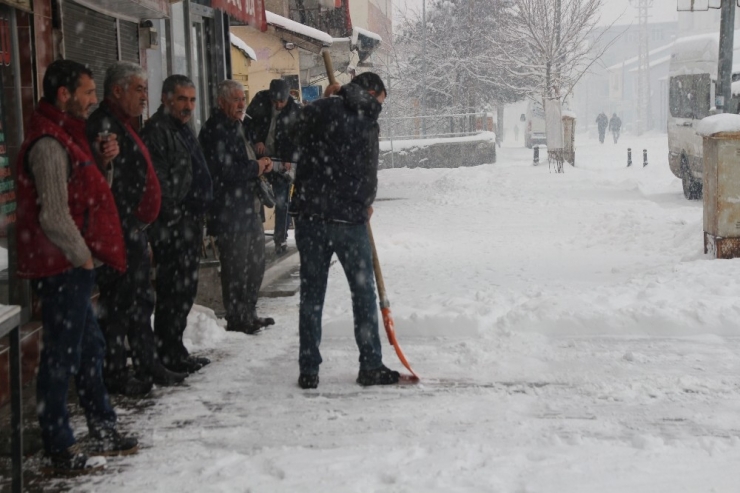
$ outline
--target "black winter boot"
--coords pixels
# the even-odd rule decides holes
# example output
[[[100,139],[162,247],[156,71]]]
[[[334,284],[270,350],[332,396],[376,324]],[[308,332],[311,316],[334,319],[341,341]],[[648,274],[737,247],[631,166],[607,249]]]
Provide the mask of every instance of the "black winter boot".
[[[140,397],[149,393],[152,388],[152,383],[147,381],[141,380],[130,374],[126,369],[115,374],[104,377],[104,383],[109,394],[115,394],[133,397]]]
[[[96,454],[104,456],[118,456],[135,454],[138,450],[138,440],[134,437],[126,437],[122,435],[114,428],[91,431],[90,435],[92,440],[92,449]]]
[[[46,474],[69,476],[75,476],[93,473],[102,470],[106,467],[106,461],[104,457],[98,456],[89,457],[83,452],[78,444],[75,444],[61,452],[56,454],[46,454],[52,464],[49,466],[42,467],[42,472]]]
[[[382,364],[379,368],[371,370],[359,371],[357,383],[364,386],[381,385],[390,385],[398,383],[400,378],[400,373],[396,371],[391,370],[383,365]]]
[[[308,374],[300,374],[298,381],[298,385],[303,389],[314,389],[318,387],[319,381],[319,374],[312,375]]]

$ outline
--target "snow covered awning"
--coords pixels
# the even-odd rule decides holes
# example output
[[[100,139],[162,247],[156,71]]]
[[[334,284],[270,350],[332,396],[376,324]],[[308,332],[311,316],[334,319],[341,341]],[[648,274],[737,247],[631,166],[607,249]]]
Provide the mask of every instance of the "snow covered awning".
[[[320,53],[324,47],[328,47],[332,45],[333,39],[329,34],[319,30],[278,15],[270,11],[266,11],[266,20],[268,25],[273,27],[283,41],[292,43],[301,48],[314,53]]]
[[[234,34],[229,32],[230,39],[230,43],[239,50],[252,60],[257,60],[256,52],[245,42]]]
[[[371,56],[374,51],[379,47],[382,42],[381,36],[375,33],[355,26],[352,33],[351,41],[353,49],[357,50],[361,63]]]

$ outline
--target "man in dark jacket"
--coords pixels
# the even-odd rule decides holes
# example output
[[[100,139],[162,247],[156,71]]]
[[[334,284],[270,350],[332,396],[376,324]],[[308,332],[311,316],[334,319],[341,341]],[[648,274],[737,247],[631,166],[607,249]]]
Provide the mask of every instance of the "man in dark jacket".
[[[255,334],[266,326],[275,324],[272,318],[259,318],[256,313],[256,304],[265,269],[265,249],[264,232],[260,213],[261,203],[256,193],[257,181],[261,175],[273,169],[270,157],[263,157],[257,160],[253,149],[246,140],[242,123],[246,104],[244,89],[241,83],[233,80],[225,80],[219,85],[218,106],[201,131],[199,137],[214,183],[214,201],[209,211],[208,230],[210,235],[216,236],[220,257],[223,301],[226,309],[227,330]]]
[[[109,266],[99,266],[96,276],[100,290],[99,305],[99,323],[106,337],[105,383],[109,392],[127,395],[147,394],[153,383],[165,386],[183,381],[187,374],[170,372],[158,361],[151,317],[154,307],[154,295],[151,283],[148,240],[146,228],[154,221],[159,213],[161,198],[160,187],[148,151],[131,123],[142,115],[147,103],[147,73],[141,66],[130,62],[118,62],[107,69],[104,87],[105,99],[89,118],[86,128],[87,139],[93,147],[101,135],[115,134],[120,151],[117,157],[109,164],[108,175],[121,222],[127,254],[127,271],[122,275]],[[126,337],[131,347],[136,376],[129,375],[127,369]]]
[[[363,73],[338,90],[336,96],[317,101],[302,110],[299,125],[299,160],[291,211],[296,217],[296,240],[300,256],[300,270],[301,286],[299,320],[300,349],[299,358],[300,376],[298,382],[301,388],[317,388],[319,380],[321,328],[322,312],[331,258],[336,253],[348,279],[353,306],[355,338],[360,352],[360,369],[357,382],[363,385],[393,384],[399,381],[399,373],[383,366],[379,333],[372,255],[367,227],[376,193],[379,146],[379,128],[377,120],[386,96],[386,90],[381,78],[374,73]]]
[[[195,106],[196,93],[194,83],[184,75],[173,75],[165,79],[162,88],[162,105],[148,121],[143,132],[144,141],[149,151],[160,183],[162,194],[160,214],[152,227],[150,237],[156,265],[156,301],[154,329],[160,360],[172,371],[193,373],[210,362],[207,358],[191,356],[181,341],[187,322],[187,318],[197,293],[199,261],[202,247],[204,217],[212,199],[212,182],[205,158],[197,139],[189,125]]]
[[[597,117],[596,121],[598,130],[600,143],[604,143],[605,134],[609,121],[607,116],[603,111]]]
[[[258,157],[267,156],[279,160],[279,168],[266,175],[272,185],[276,200],[274,236],[275,251],[279,255],[287,250],[288,208],[289,191],[292,179],[288,173],[297,159],[293,128],[298,119],[300,107],[290,95],[287,83],[280,78],[271,81],[269,90],[260,91],[255,96],[247,109],[247,117],[245,123],[249,128]]]
[[[622,121],[614,112],[613,115],[609,121],[609,130],[612,132],[615,145],[617,143],[620,135]]]

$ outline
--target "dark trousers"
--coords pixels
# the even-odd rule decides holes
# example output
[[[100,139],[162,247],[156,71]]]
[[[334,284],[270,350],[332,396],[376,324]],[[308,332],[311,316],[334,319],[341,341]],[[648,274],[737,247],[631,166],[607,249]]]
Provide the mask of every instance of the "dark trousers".
[[[217,244],[219,251],[221,267],[221,281],[223,300],[226,310],[226,319],[229,327],[234,328],[250,323],[256,318],[256,305],[265,270],[265,248],[264,231],[259,215],[255,215],[242,221],[252,227],[244,231],[223,233],[217,236]]]
[[[105,341],[97,323],[90,300],[95,280],[95,271],[76,268],[55,276],[32,280],[32,287],[41,300],[43,328],[43,347],[40,358],[37,380],[37,411],[46,453],[59,453],[73,445],[75,440],[69,421],[67,402],[70,380],[74,377],[79,402],[84,410],[89,430],[100,430],[115,427],[116,415],[110,403],[108,394],[103,382],[102,371],[105,349]]]
[[[187,324],[187,317],[193,305],[197,292],[199,263],[202,249],[203,231],[202,218],[184,214],[178,222],[169,227],[159,227],[150,237],[156,265],[156,300],[154,329],[157,351],[161,361],[166,365],[186,359],[190,355],[181,340]]]
[[[289,193],[291,182],[277,172],[273,172],[268,175],[272,186],[275,197],[275,216],[274,235],[273,237],[275,245],[282,244],[287,240],[288,222],[289,218],[288,215]]]
[[[612,131],[614,142],[615,143],[617,143],[620,135],[620,130],[614,130]]]
[[[106,339],[105,377],[113,379],[124,377],[127,364],[125,341],[127,337],[131,348],[133,364],[137,374],[143,378],[147,378],[156,361],[156,347],[151,318],[154,308],[154,291],[151,283],[150,274],[151,263],[149,255],[147,233],[133,230],[125,232],[127,253],[127,270],[123,275],[108,266],[99,267],[97,274],[98,284],[100,290],[99,305],[99,322]]]
[[[606,129],[605,128],[603,129],[599,128],[598,133],[599,131],[599,139],[600,143],[603,143],[605,138],[605,133]]]
[[[359,352],[360,370],[371,370],[382,366],[382,355],[378,327],[378,308],[376,300],[372,254],[366,224],[358,225],[318,221],[310,218],[296,218],[296,240],[300,258],[300,278],[301,282],[299,320],[299,335],[300,339],[299,362],[300,372],[304,374],[317,374],[322,360],[319,349],[322,330],[322,315],[331,258],[335,253],[344,270],[350,288],[354,319],[354,333]]]

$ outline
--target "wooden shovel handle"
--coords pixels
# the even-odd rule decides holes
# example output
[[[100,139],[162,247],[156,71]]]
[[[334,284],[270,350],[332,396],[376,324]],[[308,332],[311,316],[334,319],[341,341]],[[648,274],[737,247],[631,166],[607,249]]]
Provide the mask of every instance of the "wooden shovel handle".
[[[372,251],[373,265],[376,281],[380,304],[382,308],[386,308],[390,306],[390,302],[387,298],[383,277],[375,244],[371,226],[368,221],[367,226],[370,244]]]
[[[335,75],[332,61],[330,53],[328,50],[323,50],[322,55],[324,60],[325,68],[329,81],[330,85],[336,84],[337,82]]]

